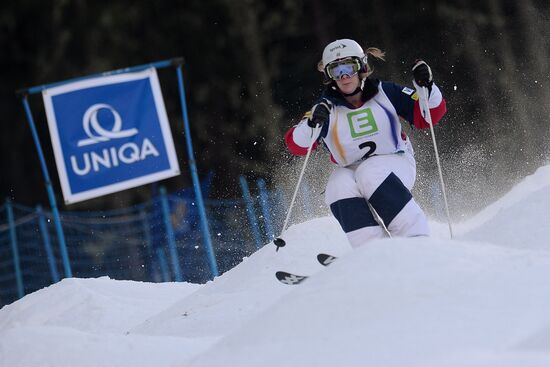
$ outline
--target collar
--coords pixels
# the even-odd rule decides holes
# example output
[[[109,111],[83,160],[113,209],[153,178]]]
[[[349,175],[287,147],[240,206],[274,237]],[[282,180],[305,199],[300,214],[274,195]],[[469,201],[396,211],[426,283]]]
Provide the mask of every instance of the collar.
[[[344,96],[338,89],[335,82],[332,82],[325,90],[323,93],[323,97],[329,100],[333,103],[337,105],[342,105],[352,109],[356,108],[346,101]],[[380,82],[378,79],[365,78],[362,82],[361,100],[365,102],[373,98],[378,92],[378,86]]]

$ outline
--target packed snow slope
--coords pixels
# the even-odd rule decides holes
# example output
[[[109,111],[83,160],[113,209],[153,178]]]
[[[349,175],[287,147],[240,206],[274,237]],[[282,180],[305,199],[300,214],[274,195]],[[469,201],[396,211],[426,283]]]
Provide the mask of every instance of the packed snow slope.
[[[247,366],[278,367],[283,366],[495,366],[550,366],[550,226],[545,225],[550,209],[550,166],[540,169],[499,200],[466,222],[455,226],[455,240],[448,239],[446,224],[432,222],[435,236],[428,238],[378,240],[355,250],[351,249],[337,223],[331,218],[320,218],[291,227],[284,235],[287,245],[278,252],[270,243],[232,270],[204,285],[180,283],[154,284],[100,279],[66,279],[0,309],[0,366]],[[278,270],[313,276],[298,286],[282,285],[273,275]],[[338,260],[326,268],[318,264],[315,257],[321,251],[339,256]]]

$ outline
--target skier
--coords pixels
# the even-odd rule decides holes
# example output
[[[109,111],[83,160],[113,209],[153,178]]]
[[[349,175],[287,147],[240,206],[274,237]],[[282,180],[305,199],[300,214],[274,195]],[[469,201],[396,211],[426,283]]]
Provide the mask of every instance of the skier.
[[[314,150],[322,140],[331,154],[331,161],[337,166],[329,177],[325,193],[326,203],[346,234],[351,245],[357,247],[373,239],[386,237],[386,233],[373,214],[373,209],[393,237],[429,236],[429,228],[425,214],[411,194],[416,174],[416,163],[411,142],[401,129],[400,118],[419,129],[429,128],[429,124],[422,118],[417,95],[413,89],[371,77],[372,69],[368,63],[368,54],[384,61],[384,52],[377,48],[368,48],[366,54],[356,40],[342,39],[327,44],[317,68],[324,73],[326,87],[321,97],[296,126],[289,129],[285,136],[285,142],[290,152],[295,155],[305,155],[310,144],[315,138]],[[412,67],[414,82],[419,86],[429,88],[429,106],[433,125],[437,124],[446,111],[446,103],[439,88],[434,84],[430,67],[423,60],[417,60]]]

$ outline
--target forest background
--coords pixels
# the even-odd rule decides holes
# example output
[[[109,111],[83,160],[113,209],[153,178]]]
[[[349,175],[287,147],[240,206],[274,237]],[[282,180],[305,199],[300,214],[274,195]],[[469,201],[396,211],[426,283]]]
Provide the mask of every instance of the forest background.
[[[384,1],[314,0],[207,0],[161,1],[9,0],[0,2],[0,61],[0,200],[7,198],[26,205],[48,204],[39,161],[21,103],[14,93],[17,89],[180,56],[185,58],[184,73],[191,130],[200,176],[214,172],[211,198],[239,197],[238,175],[267,179],[270,186],[294,185],[300,160],[290,157],[283,146],[283,133],[300,119],[322,91],[322,76],[315,68],[325,44],[339,38],[353,38],[365,47],[376,46],[387,52],[387,62],[372,61],[377,78],[411,86],[411,65],[416,58],[427,60],[447,101],[448,113],[436,131],[452,206],[464,207],[465,197],[474,211],[524,176],[548,161],[550,78],[549,2],[529,0]],[[162,183],[171,191],[191,186],[175,74],[172,69],[158,71],[183,174]],[[419,169],[418,195],[425,198],[432,196],[437,174],[429,133],[405,128],[415,145]],[[96,210],[129,205],[149,199],[154,192],[148,185],[66,207],[71,210]],[[58,202],[63,203],[41,98],[33,95],[30,99]],[[314,163],[309,176],[322,188],[329,164]],[[327,159],[314,157],[316,163]]]

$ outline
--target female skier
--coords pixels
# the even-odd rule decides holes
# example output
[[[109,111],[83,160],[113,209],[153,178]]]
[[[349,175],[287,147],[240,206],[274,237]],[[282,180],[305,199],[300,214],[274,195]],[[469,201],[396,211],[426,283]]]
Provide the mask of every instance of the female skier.
[[[426,216],[411,194],[416,174],[416,164],[411,143],[401,128],[400,119],[407,121],[411,126],[422,129],[430,127],[422,117],[417,95],[413,89],[370,77],[372,70],[367,61],[368,54],[382,60],[385,54],[377,48],[368,48],[366,54],[356,41],[342,38],[327,45],[318,66],[319,71],[323,72],[327,85],[320,100],[305,115],[299,124],[289,129],[285,136],[285,142],[290,152],[295,155],[305,155],[311,142],[315,140],[313,150],[322,140],[331,154],[331,160],[337,166],[328,179],[324,199],[346,234],[351,245],[357,247],[373,239],[386,237],[384,225],[391,236],[406,237],[430,235]],[[412,69],[414,81],[419,86],[429,88],[428,102],[433,125],[437,124],[446,111],[446,104],[438,87],[433,83],[431,69],[423,60],[417,60]]]

